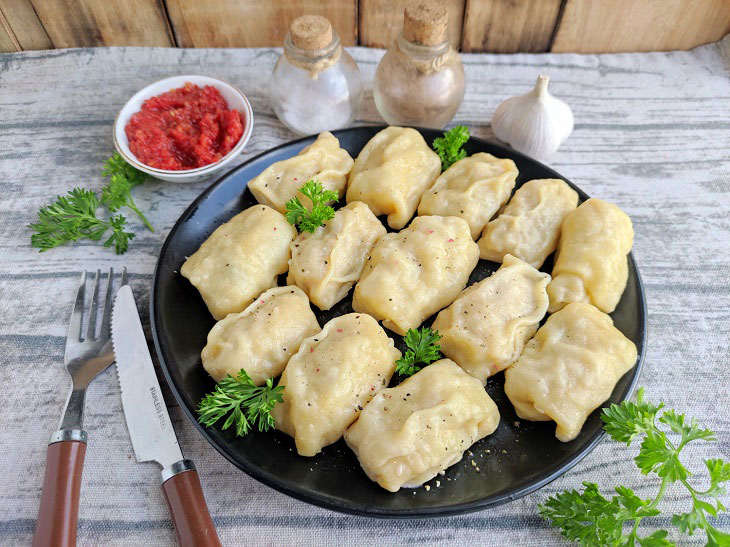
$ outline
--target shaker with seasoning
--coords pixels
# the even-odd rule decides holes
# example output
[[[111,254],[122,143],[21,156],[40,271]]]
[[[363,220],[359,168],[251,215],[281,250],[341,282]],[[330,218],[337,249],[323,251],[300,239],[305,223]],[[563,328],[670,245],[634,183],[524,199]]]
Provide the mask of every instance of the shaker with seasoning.
[[[433,2],[417,1],[405,7],[403,30],[377,66],[373,87],[373,91],[376,107],[386,122],[393,125],[419,126],[442,128],[454,117],[462,102],[465,90],[464,72],[460,57],[451,46],[447,35],[448,13],[444,7]]]
[[[296,133],[304,135],[347,127],[354,121],[362,98],[362,80],[358,67],[350,55],[342,48],[339,37],[329,21],[322,16],[306,15],[293,20],[285,40],[283,55],[277,61],[270,82],[270,97],[274,111],[283,124]]]

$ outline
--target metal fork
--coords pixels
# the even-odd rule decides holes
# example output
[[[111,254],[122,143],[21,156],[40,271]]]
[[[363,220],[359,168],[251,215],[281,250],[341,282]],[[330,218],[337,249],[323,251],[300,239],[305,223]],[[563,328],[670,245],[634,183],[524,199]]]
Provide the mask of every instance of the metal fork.
[[[48,447],[44,484],[33,543],[33,547],[64,545],[72,546],[76,544],[78,510],[82,472],[88,436],[83,427],[84,404],[87,387],[94,377],[115,361],[110,332],[112,305],[114,295],[113,286],[114,272],[110,267],[101,318],[100,332],[95,334],[99,312],[99,292],[101,272],[97,269],[89,310],[85,311],[86,270],[82,274],[70,321],[65,350],[65,367],[72,380],[72,389],[66,404],[59,429],[52,434]],[[126,267],[122,275],[121,285],[127,284]],[[88,325],[82,337],[82,325],[84,321]]]

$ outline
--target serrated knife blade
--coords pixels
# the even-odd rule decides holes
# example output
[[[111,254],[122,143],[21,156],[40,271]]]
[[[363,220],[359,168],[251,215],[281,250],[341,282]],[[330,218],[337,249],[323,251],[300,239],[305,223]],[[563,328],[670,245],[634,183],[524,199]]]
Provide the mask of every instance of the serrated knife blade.
[[[137,461],[142,462],[154,460],[164,467],[169,466],[183,458],[179,445],[168,414],[150,355],[132,291],[130,285],[125,285],[117,293],[112,315],[112,337],[116,359],[116,366],[120,384],[122,402],[127,425]]]
[[[111,329],[123,407],[127,425],[137,461],[155,461],[162,465],[162,490],[171,515],[178,542],[182,547],[220,547],[221,544],[207,506],[196,469],[192,461],[183,458],[177,439],[170,420],[155,372],[131,287],[125,284],[117,291],[112,313]]]

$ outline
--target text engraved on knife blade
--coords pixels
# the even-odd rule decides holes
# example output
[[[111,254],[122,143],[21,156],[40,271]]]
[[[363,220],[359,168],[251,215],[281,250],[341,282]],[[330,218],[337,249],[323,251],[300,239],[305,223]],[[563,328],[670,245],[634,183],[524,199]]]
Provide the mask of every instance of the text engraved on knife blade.
[[[154,406],[160,426],[162,430],[166,429],[166,424],[165,417],[159,395],[154,385],[149,387],[153,402]]]

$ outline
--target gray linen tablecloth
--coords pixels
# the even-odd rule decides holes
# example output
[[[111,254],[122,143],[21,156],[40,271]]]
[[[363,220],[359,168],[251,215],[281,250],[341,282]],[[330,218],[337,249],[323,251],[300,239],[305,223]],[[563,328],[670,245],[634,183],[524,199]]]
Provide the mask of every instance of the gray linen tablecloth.
[[[728,417],[728,381],[730,312],[730,36],[723,41],[687,52],[608,55],[463,55],[468,83],[465,100],[454,122],[469,125],[478,137],[494,138],[488,121],[501,99],[528,91],[541,71],[550,74],[552,91],[573,106],[575,130],[551,165],[591,195],[613,201],[631,216],[636,233],[634,251],[647,292],[649,322],[646,361],[641,380],[649,398],[690,413],[717,432],[720,443],[699,445],[689,460],[698,468],[703,457],[730,457],[730,421]],[[280,49],[216,50],[208,49],[102,48],[0,54],[0,478],[0,545],[27,545],[32,537],[42,481],[48,435],[55,429],[70,385],[62,364],[68,319],[80,270],[128,266],[148,336],[148,295],[158,251],[175,220],[208,183],[181,185],[152,181],[135,190],[135,200],[157,228],[151,234],[135,223],[137,235],[126,255],[118,256],[96,244],[84,242],[40,254],[29,246],[29,224],[39,207],[78,184],[100,189],[101,163],[113,152],[112,125],[119,108],[137,90],[156,79],[179,74],[206,74],[236,83],[250,98],[256,115],[253,137],[236,164],[294,137],[272,114],[268,98],[268,79]],[[605,441],[577,467],[537,493],[498,508],[459,517],[426,520],[390,521],[353,517],[310,506],[272,490],[241,473],[207,444],[183,415],[163,381],[166,400],[184,452],[197,463],[208,503],[224,544],[229,545],[561,545],[564,540],[537,516],[536,504],[550,494],[591,480],[606,488],[623,482],[646,498],[656,493],[657,480],[640,477],[631,459],[636,451]],[[159,486],[159,470],[155,464],[136,464],[123,417],[116,374],[109,369],[92,382],[87,399],[85,427],[90,434],[80,504],[79,545],[170,545],[175,540]],[[352,48],[369,88],[381,50]],[[683,492],[676,488],[666,497],[665,514],[687,508]],[[369,90],[357,123],[380,123]],[[726,515],[719,523],[728,530],[730,522]],[[667,527],[668,517],[653,522]]]

